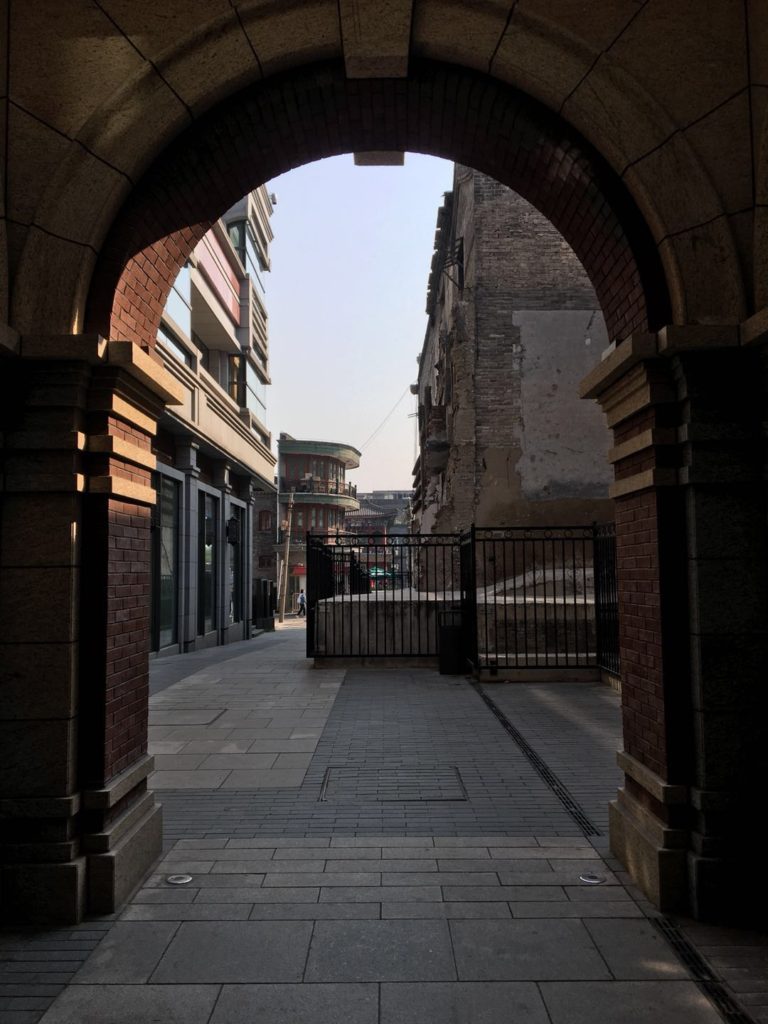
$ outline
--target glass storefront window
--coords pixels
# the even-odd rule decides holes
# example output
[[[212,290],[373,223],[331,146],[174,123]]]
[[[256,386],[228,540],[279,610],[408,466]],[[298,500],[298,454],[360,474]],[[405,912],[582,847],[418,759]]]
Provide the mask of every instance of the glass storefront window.
[[[216,626],[216,597],[217,545],[216,541],[218,501],[215,497],[200,492],[199,523],[199,576],[198,599],[198,632],[202,635],[213,630]]]
[[[242,542],[243,536],[242,528],[243,522],[242,514],[243,510],[238,506],[231,505],[230,510],[230,516],[228,525],[229,555],[229,623],[231,624],[242,621],[242,612],[243,546]]]
[[[177,642],[179,568],[179,528],[179,485],[175,480],[159,475],[156,479],[157,500],[155,526],[152,538],[152,579],[153,589],[152,612],[152,632],[153,648],[157,650],[167,647]]]

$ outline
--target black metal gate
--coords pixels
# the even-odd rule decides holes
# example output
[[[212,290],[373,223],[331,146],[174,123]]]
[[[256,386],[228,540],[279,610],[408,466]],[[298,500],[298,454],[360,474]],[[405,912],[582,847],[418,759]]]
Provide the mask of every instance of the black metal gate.
[[[312,657],[439,657],[442,625],[460,622],[462,658],[470,668],[491,670],[600,668],[619,675],[618,612],[614,529],[612,525],[583,527],[475,528],[461,535],[307,535],[307,654]]]
[[[313,657],[437,657],[440,615],[459,606],[459,536],[451,534],[411,535],[307,534],[307,655]]]
[[[615,524],[596,525],[594,532],[594,572],[598,662],[600,668],[617,677],[620,675],[619,641],[618,591]]]

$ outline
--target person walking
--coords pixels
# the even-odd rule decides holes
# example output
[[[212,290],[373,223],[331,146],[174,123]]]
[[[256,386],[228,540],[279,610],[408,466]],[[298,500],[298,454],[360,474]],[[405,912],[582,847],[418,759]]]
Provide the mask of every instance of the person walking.
[[[306,616],[306,596],[303,589],[301,589],[297,599],[298,603],[298,607],[297,616]]]

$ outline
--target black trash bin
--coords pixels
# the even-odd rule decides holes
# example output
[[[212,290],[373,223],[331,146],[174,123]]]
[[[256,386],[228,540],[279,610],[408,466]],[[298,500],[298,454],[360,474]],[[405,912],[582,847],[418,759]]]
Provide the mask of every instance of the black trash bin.
[[[438,661],[440,674],[462,674],[466,671],[463,647],[462,609],[451,609],[438,613]]]

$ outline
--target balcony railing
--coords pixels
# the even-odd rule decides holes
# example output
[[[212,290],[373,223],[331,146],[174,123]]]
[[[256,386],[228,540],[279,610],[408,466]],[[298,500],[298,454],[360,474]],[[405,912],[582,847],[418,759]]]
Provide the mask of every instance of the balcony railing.
[[[338,495],[355,498],[357,493],[356,485],[348,484],[334,480],[328,480],[317,477],[310,477],[299,480],[290,480],[286,478],[280,478],[280,492],[285,493],[292,491],[298,493],[312,493],[330,495]]]

